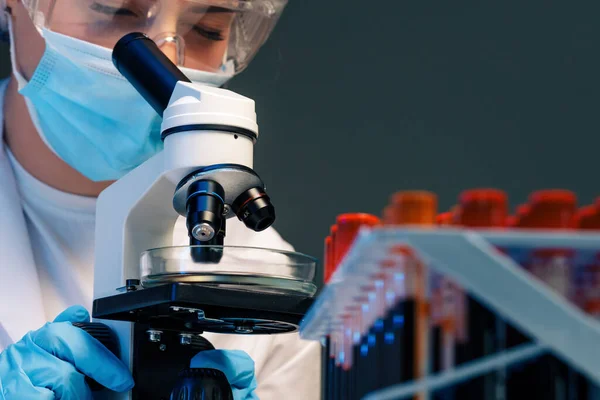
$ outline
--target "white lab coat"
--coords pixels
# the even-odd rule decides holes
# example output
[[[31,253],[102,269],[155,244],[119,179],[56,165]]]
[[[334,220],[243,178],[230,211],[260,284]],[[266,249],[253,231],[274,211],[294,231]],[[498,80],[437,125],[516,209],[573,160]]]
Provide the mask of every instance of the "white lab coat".
[[[4,148],[5,144],[4,140],[0,140],[0,348],[7,345],[6,341],[10,338],[14,341],[22,337],[26,332],[41,327],[46,321],[38,277],[34,261],[29,237],[15,178],[8,158]],[[9,80],[0,82],[0,139],[2,139],[4,122],[3,115],[4,93]]]
[[[8,80],[0,82],[0,350],[13,342],[19,340],[26,332],[40,328],[46,321],[40,286],[40,279],[37,272],[25,219],[14,174],[5,150],[2,138],[4,94]],[[320,374],[319,344],[300,341],[296,335],[250,336],[206,334],[206,337],[218,348],[245,350],[254,359],[259,386],[258,395],[265,400],[286,398],[288,400],[310,400],[319,398]],[[263,236],[268,243],[257,243],[255,239],[251,244],[280,248],[284,248],[288,245],[273,231],[272,235]],[[238,235],[236,242],[246,239]]]

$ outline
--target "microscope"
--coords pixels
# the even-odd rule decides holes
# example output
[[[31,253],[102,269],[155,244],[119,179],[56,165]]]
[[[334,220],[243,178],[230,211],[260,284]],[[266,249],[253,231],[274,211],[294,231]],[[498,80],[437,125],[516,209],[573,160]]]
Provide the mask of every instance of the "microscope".
[[[162,117],[161,135],[164,144],[163,150],[110,186],[99,196],[97,207],[94,283],[93,323],[81,326],[115,353],[131,369],[136,385],[130,393],[119,394],[103,389],[98,392],[98,398],[114,400],[145,399],[232,399],[231,389],[222,371],[190,368],[190,359],[200,352],[215,348],[201,335],[205,332],[247,335],[288,333],[296,331],[316,292],[313,282],[316,265],[314,258],[297,253],[224,245],[228,219],[237,218],[249,229],[260,233],[275,221],[275,211],[261,178],[253,171],[253,147],[257,139],[258,129],[253,101],[228,90],[192,83],[160,50],[152,40],[140,33],[132,33],[123,37],[113,49],[113,61],[118,70]],[[176,220],[185,216],[190,246],[173,246],[173,232]]]

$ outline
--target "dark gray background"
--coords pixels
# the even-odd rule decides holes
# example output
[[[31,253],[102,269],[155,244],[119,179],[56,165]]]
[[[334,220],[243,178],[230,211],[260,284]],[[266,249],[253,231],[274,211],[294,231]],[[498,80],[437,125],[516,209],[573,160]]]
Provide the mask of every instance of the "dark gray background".
[[[256,149],[256,169],[266,182],[278,212],[277,228],[298,250],[321,257],[323,239],[338,213],[362,211],[379,214],[391,193],[404,189],[426,189],[439,193],[441,210],[449,209],[462,189],[483,186],[507,190],[513,205],[524,200],[530,190],[555,187],[577,190],[581,203],[590,202],[600,191],[596,182],[599,145],[600,65],[600,2],[551,4],[547,2],[481,2],[469,5],[452,2],[423,2],[311,1],[292,0],[275,32],[251,66],[230,84],[230,88],[256,100],[261,133]]]

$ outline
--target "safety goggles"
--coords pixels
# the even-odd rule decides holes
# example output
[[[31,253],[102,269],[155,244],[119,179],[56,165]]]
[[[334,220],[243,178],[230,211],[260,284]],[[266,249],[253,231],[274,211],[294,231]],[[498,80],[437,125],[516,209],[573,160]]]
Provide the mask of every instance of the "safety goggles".
[[[179,66],[213,72],[226,69],[231,73],[237,73],[245,68],[271,33],[288,0],[24,0],[36,26],[112,49],[119,39],[127,33],[142,32],[154,40],[165,52],[170,54]]]

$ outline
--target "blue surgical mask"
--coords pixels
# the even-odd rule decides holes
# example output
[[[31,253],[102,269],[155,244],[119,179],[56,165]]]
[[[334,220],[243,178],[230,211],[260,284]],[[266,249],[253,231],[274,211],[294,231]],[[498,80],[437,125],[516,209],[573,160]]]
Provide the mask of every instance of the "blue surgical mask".
[[[61,159],[88,178],[94,181],[102,181],[118,179],[163,149],[160,134],[161,118],[117,70],[111,62],[111,50],[44,29],[41,33],[46,43],[46,50],[30,81],[26,81],[16,68],[14,38],[11,33],[11,54],[14,73],[17,79],[20,93],[24,96],[35,127],[47,146]],[[219,74],[181,68],[183,72],[194,82],[215,86],[220,86],[232,76],[224,70]]]

